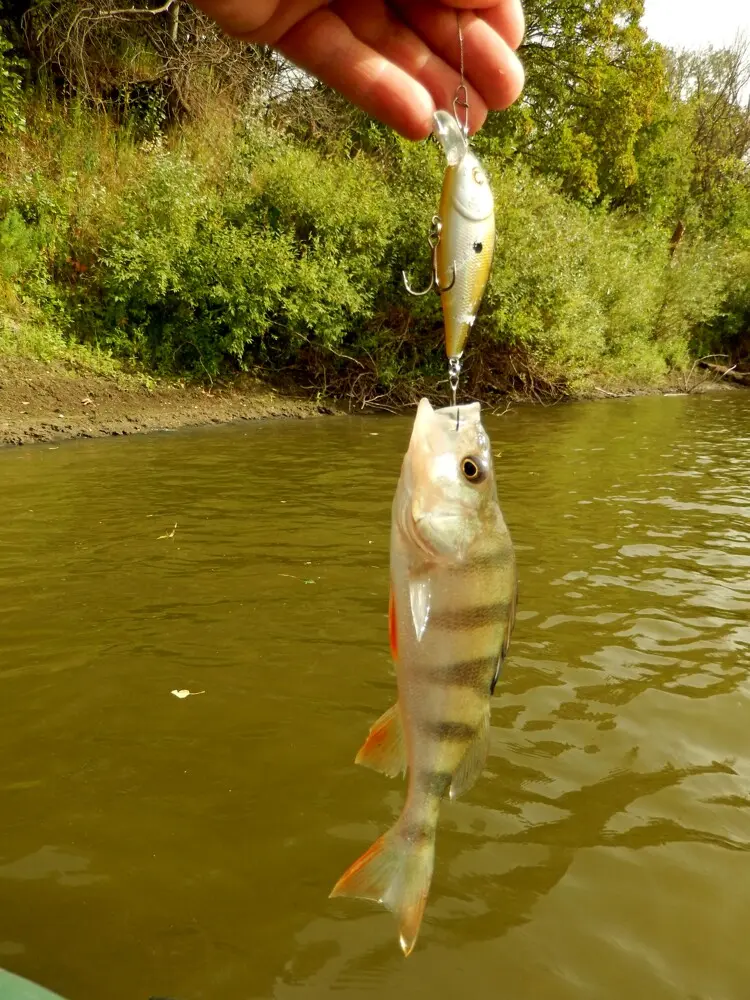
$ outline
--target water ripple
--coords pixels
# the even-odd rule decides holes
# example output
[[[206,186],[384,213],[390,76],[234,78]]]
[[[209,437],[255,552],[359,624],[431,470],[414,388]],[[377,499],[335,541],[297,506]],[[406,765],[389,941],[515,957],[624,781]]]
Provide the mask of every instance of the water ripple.
[[[0,455],[5,505],[0,567],[0,792],[5,820],[0,844],[0,903],[3,961],[73,997],[181,996],[188,1000],[343,996],[427,1000],[502,992],[515,1000],[743,999],[750,981],[745,876],[750,839],[750,447],[750,408],[744,394],[640,399],[544,409],[520,408],[488,422],[498,459],[498,487],[517,550],[521,582],[517,629],[494,703],[490,759],[473,792],[442,809],[435,878],[419,947],[406,963],[398,952],[392,915],[374,906],[326,899],[337,876],[399,813],[404,788],[351,763],[370,723],[395,697],[387,646],[388,529],[391,499],[410,419],[265,424],[166,437],[29,450]],[[206,694],[178,702],[169,691],[183,687]]]

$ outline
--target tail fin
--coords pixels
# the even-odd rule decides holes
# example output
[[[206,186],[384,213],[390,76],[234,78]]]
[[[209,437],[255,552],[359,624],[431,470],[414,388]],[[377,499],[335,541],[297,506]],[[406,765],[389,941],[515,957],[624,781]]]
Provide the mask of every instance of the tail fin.
[[[410,954],[416,942],[428,895],[433,871],[435,843],[434,831],[412,838],[403,837],[397,824],[375,842],[343,875],[330,893],[331,897],[345,896],[366,899],[381,903],[394,913],[398,922],[400,944],[406,957]]]

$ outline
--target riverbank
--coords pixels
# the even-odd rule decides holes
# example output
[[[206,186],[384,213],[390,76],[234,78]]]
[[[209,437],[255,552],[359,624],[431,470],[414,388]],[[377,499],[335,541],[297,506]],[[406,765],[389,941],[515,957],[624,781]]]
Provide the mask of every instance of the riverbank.
[[[273,386],[244,374],[209,386],[115,371],[107,374],[76,367],[63,360],[45,361],[0,356],[0,447],[74,439],[119,436],[257,419],[280,418],[303,419],[323,415],[344,414],[346,408],[305,395],[291,385]],[[688,378],[675,374],[659,387],[622,387],[617,393],[603,388],[582,394],[578,399],[600,399],[654,394],[743,391],[742,387],[720,380],[713,374],[694,370]],[[504,399],[510,405],[540,402],[529,396],[503,396],[486,400],[491,409],[503,404]]]
[[[44,362],[26,358],[0,357],[0,445],[19,445],[68,439],[106,437],[254,419],[281,417],[300,419],[337,412],[330,406],[286,389],[277,389],[245,375],[206,387],[174,380],[158,380],[120,373],[110,375],[79,371],[60,361]]]

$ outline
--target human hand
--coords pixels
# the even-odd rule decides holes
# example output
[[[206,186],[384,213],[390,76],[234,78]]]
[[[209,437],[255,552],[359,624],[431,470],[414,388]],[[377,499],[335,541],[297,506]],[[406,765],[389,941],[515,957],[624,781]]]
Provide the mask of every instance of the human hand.
[[[270,45],[291,61],[410,139],[423,139],[432,131],[432,114],[436,108],[451,108],[459,80],[460,55],[457,21],[457,11],[463,28],[465,73],[470,109],[470,129],[473,133],[483,124],[488,110],[507,108],[519,97],[524,83],[523,69],[514,52],[523,39],[524,23],[520,0],[367,0],[194,0],[230,34],[252,42]]]

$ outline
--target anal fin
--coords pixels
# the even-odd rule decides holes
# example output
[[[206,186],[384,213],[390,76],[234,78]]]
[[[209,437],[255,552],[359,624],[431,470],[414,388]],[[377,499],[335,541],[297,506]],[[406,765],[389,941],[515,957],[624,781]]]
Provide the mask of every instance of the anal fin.
[[[403,735],[403,729],[398,701],[386,711],[371,727],[367,738],[355,758],[355,762],[371,768],[392,777],[405,773],[407,768],[406,754]]]
[[[483,718],[476,736],[468,748],[453,777],[450,788],[450,798],[455,799],[472,787],[480,776],[486,761],[489,749],[490,721],[490,707],[488,702]]]

